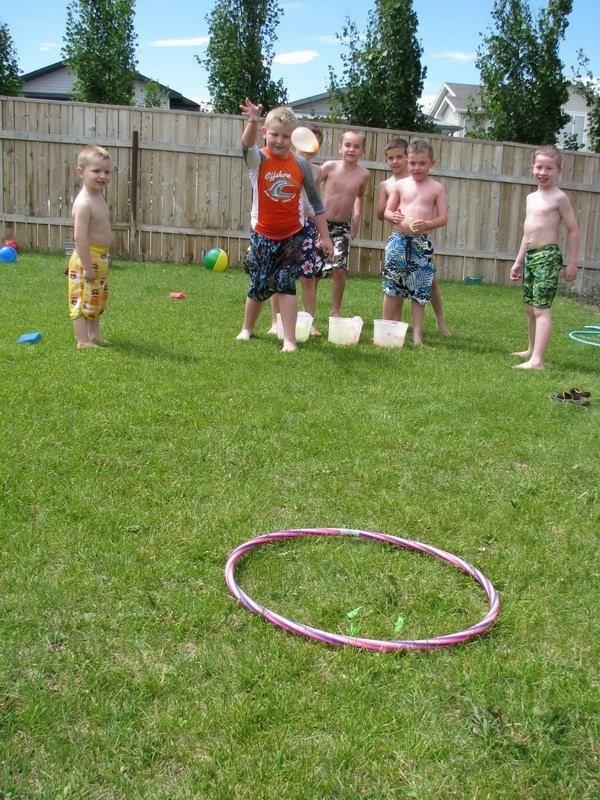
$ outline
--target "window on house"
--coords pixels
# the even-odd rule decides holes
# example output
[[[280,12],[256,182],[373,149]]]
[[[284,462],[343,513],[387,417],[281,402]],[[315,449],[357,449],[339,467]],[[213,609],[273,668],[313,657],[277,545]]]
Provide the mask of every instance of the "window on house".
[[[581,115],[573,115],[562,131],[562,140],[563,144],[568,139],[575,136],[580,146],[584,144],[584,136],[586,117]]]

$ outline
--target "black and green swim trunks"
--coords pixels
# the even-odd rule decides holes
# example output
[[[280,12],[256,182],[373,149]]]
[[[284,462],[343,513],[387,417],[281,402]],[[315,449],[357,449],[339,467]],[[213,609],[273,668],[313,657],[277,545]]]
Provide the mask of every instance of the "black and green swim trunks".
[[[523,302],[536,308],[550,308],[557,292],[559,273],[563,266],[563,260],[558,244],[551,244],[528,250],[525,255],[523,274]]]

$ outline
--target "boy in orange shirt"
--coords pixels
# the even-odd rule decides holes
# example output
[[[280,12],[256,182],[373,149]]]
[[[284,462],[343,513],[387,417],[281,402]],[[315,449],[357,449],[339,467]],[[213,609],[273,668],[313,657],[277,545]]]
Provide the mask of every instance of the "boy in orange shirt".
[[[310,164],[306,159],[291,153],[291,134],[298,121],[292,110],[284,107],[273,109],[268,113],[261,131],[267,145],[260,151],[256,144],[257,133],[263,107],[247,98],[240,108],[247,121],[242,137],[243,157],[248,168],[252,187],[252,202],[250,251],[246,259],[246,266],[250,279],[245,308],[244,324],[236,339],[246,341],[251,338],[264,301],[277,294],[284,333],[282,353],[296,350],[295,329],[297,313],[296,296],[296,280],[299,275],[302,253],[304,219],[303,188],[315,214],[315,223],[320,236],[323,250],[329,255],[333,255],[333,248],[326,224],[323,205],[315,184]]]

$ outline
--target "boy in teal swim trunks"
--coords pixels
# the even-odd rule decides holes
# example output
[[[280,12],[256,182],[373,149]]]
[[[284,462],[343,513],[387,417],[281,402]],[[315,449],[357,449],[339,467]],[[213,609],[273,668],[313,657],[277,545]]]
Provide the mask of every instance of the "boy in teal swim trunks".
[[[551,306],[557,290],[559,273],[563,266],[563,261],[558,244],[560,222],[565,222],[568,235],[569,257],[565,272],[565,280],[574,281],[577,273],[579,241],[579,230],[569,198],[556,184],[562,170],[562,155],[554,145],[546,145],[534,151],[532,175],[539,188],[527,196],[523,239],[516,259],[510,273],[511,280],[516,281],[522,278],[524,302],[528,320],[528,349],[511,354],[526,360],[515,367],[523,369],[543,369],[545,355],[552,331]]]

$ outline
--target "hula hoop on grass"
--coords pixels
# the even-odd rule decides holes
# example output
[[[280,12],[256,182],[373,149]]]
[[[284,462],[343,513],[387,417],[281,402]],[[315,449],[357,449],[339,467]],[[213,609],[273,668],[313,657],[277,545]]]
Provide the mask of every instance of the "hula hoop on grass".
[[[584,330],[576,330],[572,331],[567,335],[573,340],[585,344],[593,346],[600,346],[600,326],[593,325],[584,326]],[[591,341],[590,340],[582,337],[589,337],[591,336],[598,337],[598,341]]]
[[[345,645],[363,649],[386,651],[431,649],[460,643],[483,633],[493,624],[500,611],[500,600],[490,580],[473,566],[459,557],[433,546],[386,534],[352,529],[317,528],[313,529],[294,529],[259,536],[239,546],[230,555],[225,566],[225,579],[228,589],[236,599],[252,612],[265,618],[277,627],[329,644]],[[483,587],[490,603],[489,611],[478,623],[465,630],[424,640],[375,640],[328,632],[290,620],[260,605],[243,592],[236,582],[234,576],[235,567],[245,553],[260,545],[285,539],[309,536],[348,536],[384,542],[431,555],[454,566],[468,575]]]

